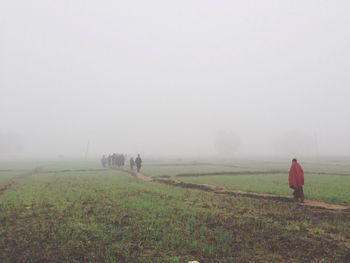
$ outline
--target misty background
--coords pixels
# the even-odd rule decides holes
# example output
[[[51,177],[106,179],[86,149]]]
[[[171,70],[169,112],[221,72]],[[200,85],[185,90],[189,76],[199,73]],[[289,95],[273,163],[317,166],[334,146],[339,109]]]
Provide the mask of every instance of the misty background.
[[[13,0],[0,2],[0,155],[41,156],[46,155],[85,156],[87,142],[90,141],[89,156],[95,156],[110,152],[175,155],[254,154],[333,154],[344,155],[349,154],[350,114],[349,98],[350,92],[350,2],[313,0],[305,1],[196,1],[133,1],[92,1]]]

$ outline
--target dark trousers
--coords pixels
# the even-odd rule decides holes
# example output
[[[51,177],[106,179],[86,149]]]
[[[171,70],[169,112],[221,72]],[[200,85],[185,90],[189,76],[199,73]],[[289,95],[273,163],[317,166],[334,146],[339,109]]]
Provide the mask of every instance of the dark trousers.
[[[293,193],[294,199],[295,201],[299,201],[303,202],[304,200],[304,195],[303,188],[302,186],[300,187],[294,188],[294,192]]]
[[[137,172],[141,172],[140,171],[141,166],[137,165]]]

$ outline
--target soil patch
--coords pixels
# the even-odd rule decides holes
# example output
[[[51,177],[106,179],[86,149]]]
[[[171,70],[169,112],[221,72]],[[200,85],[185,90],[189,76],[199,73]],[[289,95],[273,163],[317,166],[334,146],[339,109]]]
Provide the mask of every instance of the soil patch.
[[[122,168],[113,168],[113,169],[121,171],[127,173],[132,176],[135,177],[140,180],[145,181],[153,181],[153,178],[152,178],[141,173],[139,173],[133,170],[130,170]]]

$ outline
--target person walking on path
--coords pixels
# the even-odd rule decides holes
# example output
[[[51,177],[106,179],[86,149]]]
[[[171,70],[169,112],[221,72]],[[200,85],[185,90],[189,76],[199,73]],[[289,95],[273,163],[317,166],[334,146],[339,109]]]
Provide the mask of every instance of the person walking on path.
[[[103,155],[101,161],[102,166],[105,167],[107,166],[107,159],[105,155]]]
[[[135,160],[136,165],[137,169],[137,172],[141,172],[140,171],[142,164],[142,160],[139,154],[138,154],[137,158]]]
[[[304,194],[303,190],[304,180],[304,174],[303,170],[301,166],[297,161],[296,159],[293,159],[289,174],[289,187],[293,189],[294,190],[293,194],[295,202],[299,202],[303,203],[304,201]]]
[[[135,161],[134,161],[133,157],[131,157],[129,162],[130,164],[130,169],[133,170],[134,170]]]

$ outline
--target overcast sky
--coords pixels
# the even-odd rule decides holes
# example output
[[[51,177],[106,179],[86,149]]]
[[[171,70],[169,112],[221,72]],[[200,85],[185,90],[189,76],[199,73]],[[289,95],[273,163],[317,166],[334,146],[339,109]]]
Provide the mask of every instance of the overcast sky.
[[[0,135],[23,139],[22,154],[84,155],[86,144],[90,140],[90,154],[100,154],[110,151],[151,154],[214,154],[216,136],[222,132],[233,132],[241,140],[237,153],[269,153],[275,151],[276,140],[283,140],[292,134],[318,142],[317,151],[324,153],[343,154],[350,153],[350,1],[296,0],[214,1],[199,0],[153,1],[31,0],[3,0],[0,4]]]

